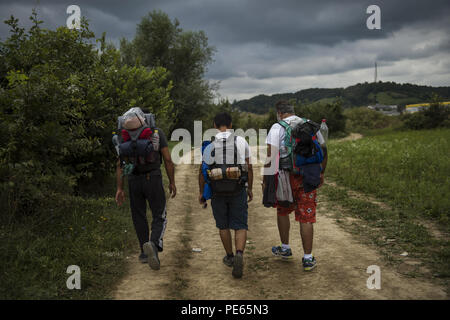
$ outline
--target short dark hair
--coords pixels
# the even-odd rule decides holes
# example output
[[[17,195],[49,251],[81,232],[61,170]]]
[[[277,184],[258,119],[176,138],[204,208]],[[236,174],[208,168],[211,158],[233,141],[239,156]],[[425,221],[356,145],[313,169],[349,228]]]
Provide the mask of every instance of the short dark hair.
[[[294,113],[294,107],[286,100],[281,100],[277,102],[275,106],[276,107],[276,111],[282,113]]]
[[[218,114],[214,117],[214,123],[217,128],[219,128],[223,126],[225,126],[228,128],[231,126],[232,120],[231,116],[227,113],[223,112]]]

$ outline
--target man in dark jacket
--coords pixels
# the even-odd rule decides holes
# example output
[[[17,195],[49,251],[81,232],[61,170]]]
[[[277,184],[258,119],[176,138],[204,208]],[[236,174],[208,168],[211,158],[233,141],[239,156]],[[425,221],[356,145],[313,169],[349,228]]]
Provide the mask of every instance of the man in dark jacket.
[[[160,270],[160,261],[157,253],[163,251],[163,238],[166,228],[167,221],[166,214],[166,198],[162,180],[162,174],[160,168],[162,160],[163,161],[169,181],[169,191],[172,198],[176,196],[176,189],[174,175],[174,164],[171,158],[166,137],[163,131],[159,128],[154,128],[159,135],[159,148],[157,158],[159,160],[149,164],[142,165],[144,170],[136,170],[140,167],[135,167],[132,173],[128,175],[128,179],[130,202],[133,223],[138,237],[140,248],[139,262],[148,263],[151,268],[155,270]],[[116,171],[117,189],[115,198],[118,205],[122,205],[125,198],[123,173],[124,169],[120,159],[118,159]],[[152,213],[151,234],[150,234],[146,211],[146,204],[147,200]],[[130,121],[129,127],[125,129],[135,130],[139,129],[140,123]]]

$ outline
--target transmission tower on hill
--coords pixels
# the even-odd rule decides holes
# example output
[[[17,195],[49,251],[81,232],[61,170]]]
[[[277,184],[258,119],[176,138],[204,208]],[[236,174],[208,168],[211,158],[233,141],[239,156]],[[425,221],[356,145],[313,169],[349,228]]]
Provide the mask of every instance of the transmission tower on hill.
[[[375,60],[374,75],[374,83],[378,82],[377,81],[377,63]]]

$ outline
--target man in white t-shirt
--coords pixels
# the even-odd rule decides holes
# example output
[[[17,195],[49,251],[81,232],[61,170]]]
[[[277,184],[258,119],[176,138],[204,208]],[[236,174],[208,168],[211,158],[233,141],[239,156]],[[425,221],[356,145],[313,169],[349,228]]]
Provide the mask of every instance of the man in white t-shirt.
[[[304,256],[302,260],[304,271],[312,270],[316,265],[316,258],[312,255],[313,233],[313,225],[316,221],[315,213],[316,211],[316,190],[306,193],[304,192],[303,185],[302,176],[290,173],[289,177],[294,203],[288,207],[283,207],[277,204],[277,223],[281,241],[281,245],[272,247],[272,254],[283,259],[288,259],[292,258],[292,252],[289,243],[289,237],[290,223],[289,214],[295,211],[295,218],[299,223],[304,252]],[[276,170],[278,167],[279,149],[283,150],[286,131],[279,123],[274,123],[267,136],[266,141],[268,148],[268,157],[277,162]],[[283,120],[292,127],[296,124],[304,121],[294,114],[294,107],[286,101],[281,101],[276,104],[277,118],[278,121]],[[324,152],[324,160],[321,165],[322,169],[320,177],[320,186],[323,182],[323,178],[327,163],[327,152],[325,142],[319,130],[316,135],[318,141],[321,145]],[[267,163],[265,167],[271,167],[271,163]]]
[[[214,141],[205,148],[203,154],[203,162],[209,166],[209,178],[212,191],[211,206],[216,223],[226,254],[222,262],[232,268],[232,275],[236,278],[242,278],[244,261],[243,256],[247,237],[248,223],[248,204],[253,198],[252,188],[253,180],[252,166],[249,161],[250,155],[248,144],[244,138],[233,134],[231,130],[232,126],[232,117],[226,113],[220,113],[214,117],[214,127],[220,131],[216,134]],[[199,176],[199,202],[203,205],[203,192],[205,184],[205,179],[200,167]],[[236,254],[233,253],[232,238],[230,229],[235,230],[235,242]],[[237,174],[232,169],[238,169],[241,174]],[[239,179],[235,179],[239,175]]]

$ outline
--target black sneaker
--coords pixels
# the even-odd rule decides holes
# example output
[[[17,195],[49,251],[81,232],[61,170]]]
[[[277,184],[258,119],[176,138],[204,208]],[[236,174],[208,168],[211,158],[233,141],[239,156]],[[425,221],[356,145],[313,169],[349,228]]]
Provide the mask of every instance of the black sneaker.
[[[143,244],[143,248],[144,252],[148,257],[148,263],[151,269],[155,270],[159,270],[160,268],[160,262],[158,256],[158,250],[153,242],[147,242]]]
[[[305,271],[310,271],[316,267],[317,262],[314,256],[312,258],[308,259],[302,258],[302,262],[304,270]]]
[[[234,256],[230,256],[226,255],[223,259],[223,263],[227,266],[230,267],[232,267],[234,262]]]
[[[146,254],[142,252],[139,256],[139,262],[144,263],[148,263],[148,256]]]
[[[241,253],[237,253],[234,257],[233,268],[232,273],[233,277],[237,278],[241,278],[243,273],[243,264],[244,266],[243,258],[243,254]]]

